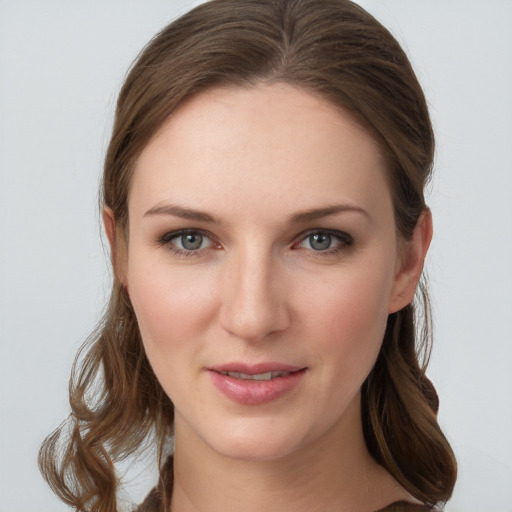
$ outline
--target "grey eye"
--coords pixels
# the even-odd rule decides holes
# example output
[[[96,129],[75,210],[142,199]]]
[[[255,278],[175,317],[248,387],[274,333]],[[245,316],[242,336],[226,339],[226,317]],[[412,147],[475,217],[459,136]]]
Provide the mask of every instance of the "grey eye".
[[[193,255],[191,254],[199,255],[204,250],[217,246],[207,234],[200,231],[201,230],[189,230],[181,230],[167,233],[160,238],[159,244],[168,248],[172,253],[180,255]]]
[[[189,233],[181,236],[180,239],[181,245],[183,249],[192,251],[201,248],[203,241],[203,235],[199,233]]]
[[[315,233],[312,233],[308,238],[310,246],[313,250],[318,251],[322,251],[330,248],[332,242],[332,238],[330,234],[323,232],[319,232]]]

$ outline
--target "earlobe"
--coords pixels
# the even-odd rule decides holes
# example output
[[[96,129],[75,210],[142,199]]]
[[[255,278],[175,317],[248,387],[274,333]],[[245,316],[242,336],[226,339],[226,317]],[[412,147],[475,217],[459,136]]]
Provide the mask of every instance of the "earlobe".
[[[105,206],[103,209],[102,214],[105,231],[110,246],[111,260],[113,270],[117,278],[124,283],[124,274],[120,260],[122,256],[119,244],[119,240],[115,218],[114,214],[111,208]]]
[[[402,248],[400,262],[396,273],[388,310],[389,313],[393,313],[403,308],[412,302],[422,271],[427,252],[432,238],[433,230],[432,216],[430,210],[426,209],[420,216],[414,230],[412,239],[406,242]]]

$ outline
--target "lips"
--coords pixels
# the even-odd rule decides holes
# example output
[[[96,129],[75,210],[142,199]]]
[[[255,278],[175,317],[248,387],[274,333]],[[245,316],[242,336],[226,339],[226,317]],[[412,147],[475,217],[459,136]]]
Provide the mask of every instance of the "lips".
[[[270,380],[279,377],[284,377],[290,374],[292,372],[276,371],[272,371],[264,373],[253,374],[249,374],[240,372],[236,372],[222,371],[221,374],[224,375],[239,379],[254,380]]]
[[[208,368],[210,376],[215,387],[228,399],[242,405],[260,405],[274,401],[293,391],[301,382],[306,372],[306,368],[278,363],[266,363],[255,365],[248,365],[241,363],[232,363]]]

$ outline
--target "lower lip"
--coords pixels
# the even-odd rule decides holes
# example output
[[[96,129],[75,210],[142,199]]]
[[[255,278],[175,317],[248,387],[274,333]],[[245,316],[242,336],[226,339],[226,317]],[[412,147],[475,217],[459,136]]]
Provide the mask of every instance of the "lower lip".
[[[306,370],[304,369],[289,374],[285,376],[267,380],[261,380],[239,379],[210,370],[209,372],[214,385],[228,398],[237,403],[244,405],[259,405],[271,402],[291,392],[298,386],[305,374]]]

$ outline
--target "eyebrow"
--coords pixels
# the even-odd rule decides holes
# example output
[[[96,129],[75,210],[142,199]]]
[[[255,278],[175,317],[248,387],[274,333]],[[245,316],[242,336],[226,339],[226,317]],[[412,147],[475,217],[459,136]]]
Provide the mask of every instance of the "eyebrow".
[[[145,213],[144,216],[161,215],[169,215],[195,221],[214,223],[218,223],[217,219],[209,213],[177,205],[167,204],[156,205]]]
[[[156,205],[145,213],[144,216],[161,215],[169,215],[186,219],[210,223],[220,223],[218,219],[212,215],[206,212],[189,208],[183,206],[170,204],[164,204],[162,205]],[[311,221],[339,213],[346,212],[354,212],[364,214],[367,218],[369,215],[365,210],[357,206],[349,204],[336,204],[320,208],[315,208],[295,213],[290,218],[290,224],[297,224]]]
[[[293,224],[307,222],[339,213],[346,212],[354,212],[363,214],[369,218],[369,214],[363,209],[357,206],[349,204],[336,204],[320,208],[316,208],[297,213],[291,216],[290,221]]]

